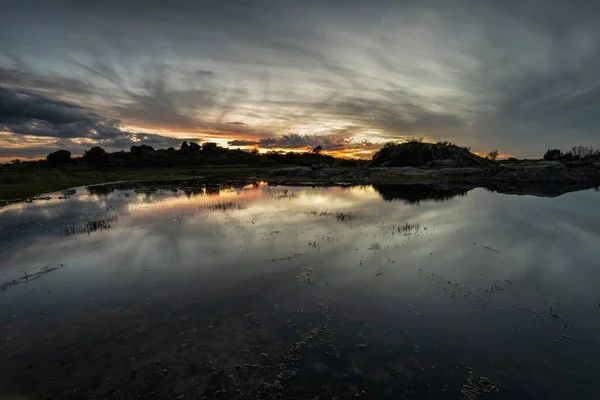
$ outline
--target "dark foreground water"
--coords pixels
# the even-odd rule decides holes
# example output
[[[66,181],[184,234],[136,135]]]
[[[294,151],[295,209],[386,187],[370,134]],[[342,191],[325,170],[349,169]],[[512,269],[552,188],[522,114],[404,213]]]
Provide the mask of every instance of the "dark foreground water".
[[[130,189],[87,189],[55,194],[49,200],[0,208],[0,398],[24,399],[598,399],[600,394],[600,194],[592,191],[567,194],[554,199],[501,195],[479,190],[436,190],[420,186],[299,188],[241,184],[229,187],[212,184],[181,188],[172,186]]]

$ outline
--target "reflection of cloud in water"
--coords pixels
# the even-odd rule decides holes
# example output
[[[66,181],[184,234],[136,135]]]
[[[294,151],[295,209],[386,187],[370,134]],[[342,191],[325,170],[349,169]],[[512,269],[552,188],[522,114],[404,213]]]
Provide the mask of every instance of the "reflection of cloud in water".
[[[342,322],[339,333],[362,336],[351,347],[364,353],[381,348],[388,355],[388,345],[379,343],[383,331],[393,342],[408,340],[425,351],[453,342],[465,347],[474,346],[469,363],[479,354],[488,362],[506,362],[515,344],[536,353],[540,337],[575,336],[593,349],[577,356],[580,364],[590,365],[599,322],[590,316],[597,311],[597,294],[600,289],[595,263],[599,256],[600,216],[597,192],[572,193],[556,199],[504,196],[478,190],[467,191],[414,185],[340,188],[271,187],[264,185],[245,185],[221,188],[217,195],[188,196],[180,189],[119,189],[100,195],[79,191],[68,199],[46,203],[22,204],[0,212],[0,237],[10,227],[9,241],[0,243],[0,257],[4,262],[0,281],[9,281],[36,266],[66,266],[27,285],[18,285],[4,292],[6,314],[18,316],[9,329],[28,349],[36,347],[37,334],[63,322],[91,320],[88,332],[56,338],[73,347],[91,334],[109,332],[126,333],[131,320],[148,329],[141,337],[133,327],[130,338],[143,347],[162,334],[181,345],[179,332],[215,325],[224,315],[262,313],[260,332],[282,339],[277,328],[282,321],[297,321],[279,314],[293,309],[296,317],[322,303],[333,310],[326,323]],[[60,238],[60,224],[98,220],[117,214],[120,220],[111,229]],[[56,314],[44,318],[30,317],[32,309],[49,309],[53,304]],[[544,308],[551,303],[560,303],[560,323]],[[201,313],[209,313],[217,322],[187,322]],[[365,329],[375,330],[368,346],[359,347],[368,340],[362,335]],[[113,317],[101,317],[107,309],[122,310]],[[181,330],[171,331],[173,320],[180,324]],[[226,329],[219,334],[226,338],[232,332]],[[209,331],[207,345],[216,336]],[[498,349],[498,358],[486,346]],[[414,337],[405,336],[411,330],[418,331]],[[337,218],[342,212],[354,218]],[[342,328],[346,322],[358,329]],[[255,331],[242,324],[245,333]],[[133,354],[137,348],[126,343]]]
[[[131,190],[115,189],[100,196],[81,191],[67,199],[45,203],[19,204],[0,213],[0,237],[3,241],[2,256],[10,262],[5,268],[21,268],[28,262],[48,263],[76,257],[85,265],[104,264],[118,265],[123,259],[138,267],[158,265],[193,269],[208,261],[213,265],[236,262],[254,255],[260,259],[285,257],[291,252],[310,252],[309,242],[318,243],[318,263],[339,267],[382,262],[387,257],[405,265],[444,263],[452,266],[453,274],[471,278],[482,263],[493,265],[499,278],[525,273],[524,265],[542,274],[562,274],[567,264],[585,263],[591,257],[589,247],[596,237],[589,234],[596,229],[588,215],[580,218],[561,206],[569,200],[560,198],[551,203],[546,199],[500,196],[482,191],[419,185],[379,185],[374,187],[326,188],[279,187],[242,184],[222,187],[217,196],[186,197],[182,191],[169,187]],[[57,239],[62,235],[59,227],[74,223],[84,224],[113,216],[120,215],[120,221],[108,231],[91,230],[90,237]],[[429,233],[409,243],[397,228],[407,223],[417,223]],[[357,218],[342,223],[334,218],[310,218],[311,211],[317,214],[349,213]],[[344,280],[359,279],[365,272],[353,267],[345,271]],[[236,206],[216,213],[209,209],[225,202]],[[555,207],[552,221],[544,217],[546,205]],[[383,249],[376,254],[366,251],[375,242]],[[500,251],[492,257],[482,246],[490,246]],[[567,258],[563,250],[567,245],[577,250]],[[587,192],[571,195],[582,199],[594,195]],[[546,242],[559,239],[558,245],[549,249]],[[532,221],[524,216],[537,214],[541,216]],[[443,204],[424,200],[445,200]],[[391,275],[405,273],[395,270]],[[401,203],[386,200],[406,200]]]

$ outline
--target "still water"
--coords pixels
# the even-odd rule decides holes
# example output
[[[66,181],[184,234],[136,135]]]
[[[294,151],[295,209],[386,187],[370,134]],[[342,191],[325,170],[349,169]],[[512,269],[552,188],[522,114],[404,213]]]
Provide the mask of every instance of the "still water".
[[[94,188],[51,194],[51,200],[9,205],[0,211],[0,398],[31,399],[399,399],[597,399],[600,395],[600,206],[600,192],[584,191],[553,198],[503,195],[482,190],[446,189],[412,186],[354,187],[275,187],[256,182],[248,184]]]

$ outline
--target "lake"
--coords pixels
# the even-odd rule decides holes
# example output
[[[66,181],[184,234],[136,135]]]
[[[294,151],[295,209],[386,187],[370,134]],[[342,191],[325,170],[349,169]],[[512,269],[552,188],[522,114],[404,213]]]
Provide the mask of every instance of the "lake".
[[[262,182],[237,182],[225,185],[208,182],[191,184],[122,185],[84,188],[51,194],[47,200],[9,205],[0,209],[0,397],[19,399],[350,399],[597,399],[600,391],[600,264],[600,194],[592,190],[566,194],[555,198],[504,195],[484,190],[420,186],[306,187],[270,186]]]

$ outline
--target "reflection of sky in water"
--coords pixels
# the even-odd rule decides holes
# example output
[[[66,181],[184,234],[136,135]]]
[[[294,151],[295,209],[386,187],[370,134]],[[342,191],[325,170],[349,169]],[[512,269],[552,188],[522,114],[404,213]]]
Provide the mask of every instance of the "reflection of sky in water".
[[[484,351],[529,351],[575,368],[592,361],[600,346],[596,331],[600,327],[600,274],[596,264],[600,254],[600,210],[596,205],[600,195],[592,191],[567,194],[554,199],[493,194],[480,189],[443,201],[404,199],[383,202],[381,193],[372,187],[336,188],[244,187],[222,190],[217,196],[202,192],[187,196],[182,191],[160,190],[153,192],[115,191],[104,196],[90,195],[83,190],[65,200],[13,205],[0,210],[0,280],[5,281],[44,266],[65,266],[36,280],[9,288],[1,296],[0,318],[17,315],[15,325],[2,333],[13,335],[37,325],[56,324],[71,311],[79,312],[90,304],[111,304],[141,300],[147,296],[194,297],[197,293],[242,290],[255,281],[281,275],[272,291],[308,282],[320,295],[347,315],[384,321],[399,310],[399,304],[409,304],[443,340],[465,340]],[[77,221],[99,220],[117,215],[113,228],[64,237],[61,226]],[[562,338],[562,334],[579,339],[568,349],[555,347],[552,353],[537,345]],[[37,321],[28,309],[52,310],[56,315],[54,322],[48,318]],[[233,201],[241,209],[214,211],[204,206]],[[335,213],[349,214],[357,218],[340,222]],[[278,301],[302,302],[297,297]],[[419,228],[402,229],[408,223]]]

